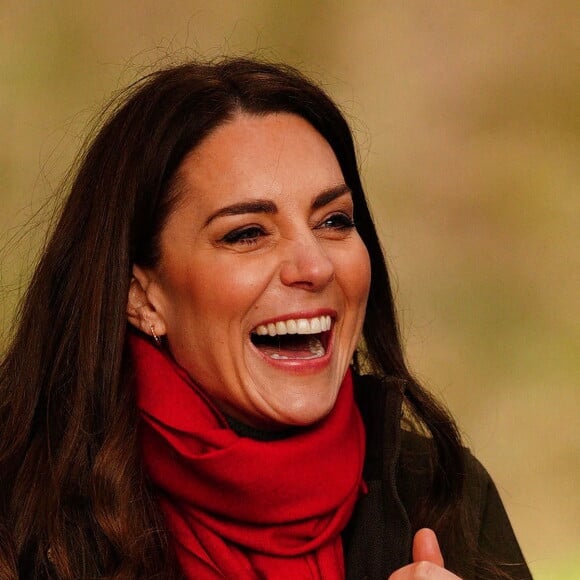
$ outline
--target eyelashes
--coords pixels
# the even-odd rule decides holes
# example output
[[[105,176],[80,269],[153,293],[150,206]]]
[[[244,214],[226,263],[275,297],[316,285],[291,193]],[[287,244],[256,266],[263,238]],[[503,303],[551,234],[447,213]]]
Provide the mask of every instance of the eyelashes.
[[[268,231],[261,226],[255,225],[249,225],[233,230],[222,237],[219,242],[233,246],[237,245],[248,246],[257,244],[260,238],[270,235]],[[318,230],[325,230],[343,233],[356,227],[355,223],[351,216],[341,212],[337,212],[324,219],[320,224],[316,225],[313,229]]]
[[[259,238],[268,234],[261,226],[249,226],[234,230],[225,235],[220,241],[226,244],[231,245],[241,244],[242,245],[249,245],[256,244]]]
[[[331,229],[340,230],[351,229],[355,227],[355,223],[353,219],[348,215],[343,213],[335,213],[330,216],[323,221],[316,229]]]

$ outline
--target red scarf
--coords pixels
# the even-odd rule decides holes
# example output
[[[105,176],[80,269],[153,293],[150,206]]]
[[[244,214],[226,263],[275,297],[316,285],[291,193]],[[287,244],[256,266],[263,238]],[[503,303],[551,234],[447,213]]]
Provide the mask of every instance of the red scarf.
[[[332,412],[319,423],[285,439],[264,442],[237,435],[228,425],[224,417],[185,372],[169,357],[142,338],[131,336],[130,342],[135,364],[138,406],[142,417],[141,442],[145,466],[158,492],[158,499],[174,542],[178,558],[187,578],[194,579],[337,579],[344,578],[344,561],[340,534],[347,523],[363,487],[364,427],[354,400],[351,373],[347,373]]]

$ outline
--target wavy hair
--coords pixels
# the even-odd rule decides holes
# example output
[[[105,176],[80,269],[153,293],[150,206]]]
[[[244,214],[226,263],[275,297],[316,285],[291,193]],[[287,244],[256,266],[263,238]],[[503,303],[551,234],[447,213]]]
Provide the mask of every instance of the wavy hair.
[[[450,416],[413,378],[405,363],[385,260],[361,184],[351,131],[341,112],[324,91],[290,67],[238,58],[211,64],[188,63],[149,74],[123,92],[108,111],[108,118],[82,155],[62,211],[19,308],[13,339],[0,367],[0,578],[176,578],[180,575],[155,498],[140,461],[137,438],[138,416],[131,386],[132,367],[126,350],[126,305],[133,264],[153,267],[159,259],[159,234],[179,195],[175,175],[185,155],[220,125],[240,111],[258,115],[279,112],[295,113],[308,121],[330,143],[353,195],[356,224],[370,255],[372,266],[371,288],[363,331],[365,367],[377,375],[404,379],[406,403],[433,439],[436,456],[430,495],[414,524],[431,524],[444,536],[461,493],[463,466],[459,436]]]

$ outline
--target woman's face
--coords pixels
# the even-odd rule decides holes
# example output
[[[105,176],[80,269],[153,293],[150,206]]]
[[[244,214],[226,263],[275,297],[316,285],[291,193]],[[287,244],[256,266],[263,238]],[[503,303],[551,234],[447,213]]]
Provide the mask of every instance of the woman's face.
[[[250,425],[267,428],[283,425],[306,425],[321,419],[332,409],[361,331],[370,283],[370,267],[367,249],[353,226],[353,203],[335,155],[326,140],[302,118],[291,114],[240,115],[218,128],[184,159],[179,171],[180,197],[161,234],[161,261],[153,271],[140,272],[147,297],[154,310],[156,332],[165,334],[173,356],[224,412]]]

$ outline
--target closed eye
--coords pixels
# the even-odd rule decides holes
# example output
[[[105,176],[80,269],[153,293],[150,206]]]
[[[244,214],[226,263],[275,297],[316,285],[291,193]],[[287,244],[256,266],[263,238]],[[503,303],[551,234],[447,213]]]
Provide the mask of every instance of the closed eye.
[[[266,232],[260,226],[248,226],[231,231],[226,234],[220,241],[229,245],[235,245],[239,244],[248,245],[256,244],[259,238],[266,235]]]

